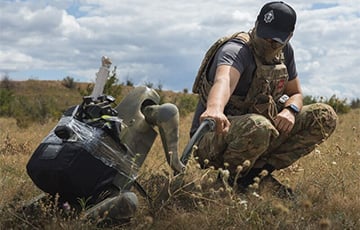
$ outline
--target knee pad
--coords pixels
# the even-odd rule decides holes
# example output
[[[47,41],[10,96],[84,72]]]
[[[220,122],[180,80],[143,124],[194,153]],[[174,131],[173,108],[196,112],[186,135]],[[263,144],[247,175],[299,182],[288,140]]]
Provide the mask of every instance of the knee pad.
[[[305,106],[304,105],[303,111],[305,112],[308,125],[315,131],[315,130],[319,130],[324,138],[326,139],[327,138],[332,134],[335,129],[337,125],[337,115],[333,108],[329,105],[322,103],[317,103]]]

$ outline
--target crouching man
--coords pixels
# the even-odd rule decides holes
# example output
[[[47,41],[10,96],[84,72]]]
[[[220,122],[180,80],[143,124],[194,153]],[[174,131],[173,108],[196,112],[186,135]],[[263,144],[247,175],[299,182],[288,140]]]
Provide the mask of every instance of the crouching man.
[[[246,189],[262,171],[268,174],[261,181],[269,181],[276,190],[284,194],[292,194],[291,189],[284,186],[272,177],[272,172],[289,166],[302,157],[310,153],[316,145],[321,143],[331,135],[335,129],[337,121],[337,115],[329,105],[319,103],[303,106],[303,97],[300,84],[300,78],[297,74],[293,49],[290,42],[295,27],[296,13],[292,7],[281,1],[267,3],[263,6],[252,29],[248,32],[242,32],[236,33],[232,36],[219,39],[207,52],[200,68],[193,87],[193,92],[199,94],[200,98],[193,120],[190,135],[193,135],[203,120],[209,118],[216,121],[216,132],[206,134],[199,144],[198,149],[195,153],[203,167],[212,166],[223,169],[226,162],[230,173],[229,184],[236,184],[240,190]]]

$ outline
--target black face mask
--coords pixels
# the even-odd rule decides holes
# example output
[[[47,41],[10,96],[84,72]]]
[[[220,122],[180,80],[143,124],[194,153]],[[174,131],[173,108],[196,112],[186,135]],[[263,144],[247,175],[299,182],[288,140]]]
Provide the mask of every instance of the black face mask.
[[[285,47],[286,43],[282,44],[278,42],[273,41],[269,41],[265,39],[261,38],[256,35],[256,27],[250,32],[252,46],[255,53],[258,58],[263,61],[264,64],[269,64],[274,63],[276,58],[281,52],[284,47]]]

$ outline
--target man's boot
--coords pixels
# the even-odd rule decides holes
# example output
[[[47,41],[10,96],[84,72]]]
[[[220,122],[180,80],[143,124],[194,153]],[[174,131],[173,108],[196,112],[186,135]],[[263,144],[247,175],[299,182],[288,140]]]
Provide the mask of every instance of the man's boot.
[[[263,168],[264,169],[268,171],[268,174],[261,179],[260,187],[263,191],[264,187],[266,187],[277,196],[281,198],[288,198],[292,199],[294,198],[294,194],[293,190],[289,187],[285,185],[280,182],[271,174],[275,169],[272,165],[266,164],[265,164]]]
[[[265,164],[262,168],[254,168],[250,169],[248,173],[244,176],[237,179],[237,183],[239,191],[245,191],[251,184],[255,183],[254,178],[259,176],[260,180],[259,185],[260,185],[260,189],[263,190],[264,186],[269,187],[270,187],[271,191],[275,193],[278,196],[282,198],[293,198],[294,196],[292,189],[285,185],[281,183],[270,174],[276,169],[271,165],[269,164]],[[233,187],[234,182],[233,178],[229,180],[229,184]],[[261,175],[262,171],[263,171],[265,170],[267,171],[267,175]]]

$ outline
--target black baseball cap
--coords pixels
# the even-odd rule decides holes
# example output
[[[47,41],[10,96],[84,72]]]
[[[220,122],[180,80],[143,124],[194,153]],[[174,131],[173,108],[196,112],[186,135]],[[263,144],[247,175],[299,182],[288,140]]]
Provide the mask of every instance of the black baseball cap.
[[[294,9],[287,4],[281,1],[276,1],[274,2],[270,2],[264,5],[261,10],[257,18],[258,25],[257,26],[257,35],[262,38],[270,38],[283,44],[285,43],[290,34],[294,31],[296,20],[296,13]]]

